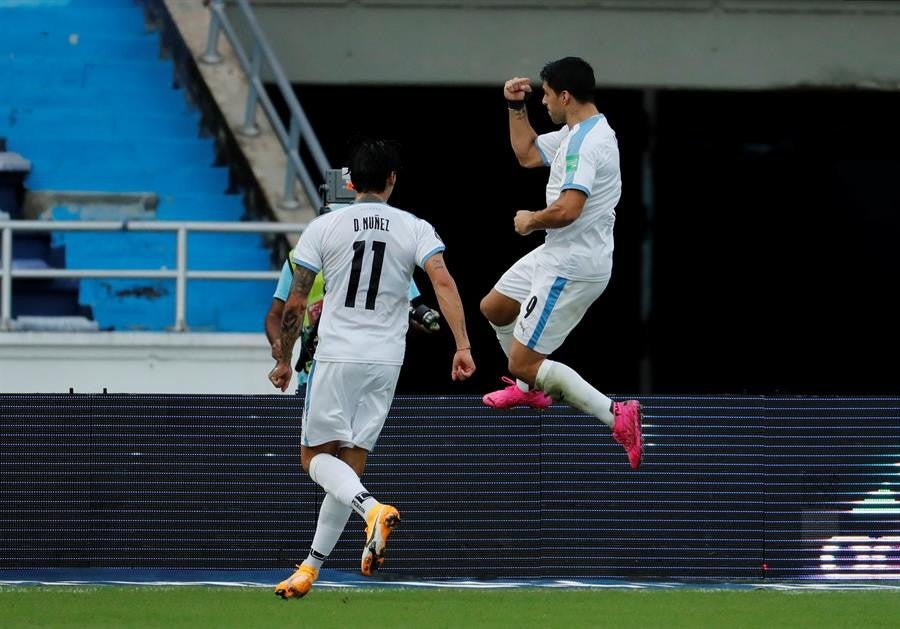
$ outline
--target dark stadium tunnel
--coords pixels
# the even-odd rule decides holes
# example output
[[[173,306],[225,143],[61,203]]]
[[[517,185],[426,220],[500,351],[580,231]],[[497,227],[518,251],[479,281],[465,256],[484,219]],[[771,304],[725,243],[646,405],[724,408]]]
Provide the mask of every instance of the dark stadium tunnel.
[[[879,91],[801,90],[742,92],[663,90],[656,93],[657,118],[649,125],[640,90],[599,89],[596,99],[618,135],[624,192],[617,210],[615,265],[610,286],[554,357],[568,363],[607,393],[754,393],[763,394],[898,393],[900,386],[881,359],[900,350],[893,324],[900,312],[885,295],[900,277],[900,253],[891,241],[900,228],[900,194],[892,183],[900,161],[893,149],[900,141],[900,94]],[[477,393],[493,389],[506,372],[505,359],[477,306],[512,261],[542,241],[540,235],[516,236],[511,225],[515,210],[543,208],[545,169],[520,169],[509,146],[505,107],[497,87],[295,85],[295,90],[333,166],[343,165],[347,140],[357,134],[392,138],[402,143],[404,166],[391,202],[432,222],[447,245],[446,260],[459,285],[479,371],[464,384],[449,379],[450,337],[411,337],[398,393]],[[643,150],[653,140],[652,224],[643,205]],[[641,322],[643,246],[651,232],[649,293],[652,301],[648,322]],[[531,97],[530,118],[538,133],[555,129],[540,106],[539,91]],[[426,302],[435,303],[425,274],[416,272]]]

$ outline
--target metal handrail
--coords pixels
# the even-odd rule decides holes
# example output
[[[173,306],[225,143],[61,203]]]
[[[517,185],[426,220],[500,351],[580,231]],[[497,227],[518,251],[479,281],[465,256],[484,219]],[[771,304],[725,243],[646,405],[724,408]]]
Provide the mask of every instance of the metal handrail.
[[[137,221],[47,221],[7,220],[0,222],[0,331],[11,330],[12,294],[12,280],[22,278],[154,278],[175,279],[176,285],[174,331],[181,332],[188,330],[186,322],[186,288],[188,279],[250,280],[270,280],[279,278],[281,271],[187,270],[187,233],[193,232],[238,233],[301,233],[307,224],[297,224],[262,222]],[[105,232],[176,232],[176,269],[138,269],[12,269],[13,233],[17,232],[54,232],[58,231]]]
[[[221,62],[222,56],[217,50],[220,33],[224,32],[239,62],[248,82],[248,93],[242,133],[249,136],[258,135],[258,130],[255,121],[257,103],[261,105],[287,157],[282,207],[295,209],[298,205],[293,185],[298,177],[311,205],[315,206],[319,198],[319,190],[300,156],[300,142],[304,141],[320,175],[320,182],[325,180],[325,171],[331,168],[316,135],[292,89],[280,64],[257,21],[248,0],[235,0],[252,37],[252,52],[248,55],[226,13],[224,0],[212,0],[209,5],[210,19],[206,51],[200,58],[203,63],[213,64]],[[290,126],[286,129],[266,91],[260,76],[264,63],[272,75],[290,112]]]

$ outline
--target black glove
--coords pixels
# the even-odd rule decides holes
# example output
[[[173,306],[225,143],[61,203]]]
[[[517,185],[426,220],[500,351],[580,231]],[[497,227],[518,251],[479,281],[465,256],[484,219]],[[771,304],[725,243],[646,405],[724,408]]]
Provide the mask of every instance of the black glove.
[[[440,317],[440,313],[424,304],[421,304],[414,307],[410,305],[409,314],[411,323],[426,333],[432,333],[440,330],[440,326],[439,321]]]

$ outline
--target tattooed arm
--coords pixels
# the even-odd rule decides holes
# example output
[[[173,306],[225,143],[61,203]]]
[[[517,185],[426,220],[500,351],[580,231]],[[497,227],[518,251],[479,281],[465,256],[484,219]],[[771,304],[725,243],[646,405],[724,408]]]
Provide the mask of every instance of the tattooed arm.
[[[277,361],[282,357],[281,347],[281,336],[280,332],[281,320],[283,315],[284,301],[274,297],[264,320],[264,327],[265,333],[270,344],[272,358]]]
[[[451,368],[451,379],[456,380],[465,380],[473,374],[476,368],[471,353],[471,346],[467,333],[463,308],[455,281],[447,269],[442,253],[435,253],[425,263],[424,268],[433,286],[440,310],[454,338],[456,346]]]
[[[270,373],[269,378],[275,387],[285,391],[289,385],[293,372],[290,364],[294,346],[300,334],[307,306],[307,298],[316,276],[316,272],[298,265],[293,274],[291,290],[285,303],[281,323],[281,356],[277,363]]]

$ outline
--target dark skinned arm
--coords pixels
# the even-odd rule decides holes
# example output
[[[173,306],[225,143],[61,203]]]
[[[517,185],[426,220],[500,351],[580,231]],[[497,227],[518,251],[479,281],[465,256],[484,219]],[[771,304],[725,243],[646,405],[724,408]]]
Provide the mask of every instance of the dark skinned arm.
[[[304,267],[298,266],[294,271],[291,289],[284,306],[280,332],[281,356],[272,370],[269,374],[269,378],[273,385],[282,391],[286,390],[290,382],[293,372],[290,362],[295,344],[300,334],[307,307],[308,296],[317,274],[313,271]]]
[[[264,325],[265,332],[267,339],[270,344],[272,358],[277,361],[281,358],[281,323],[284,307],[284,301],[274,297],[265,318]]]

